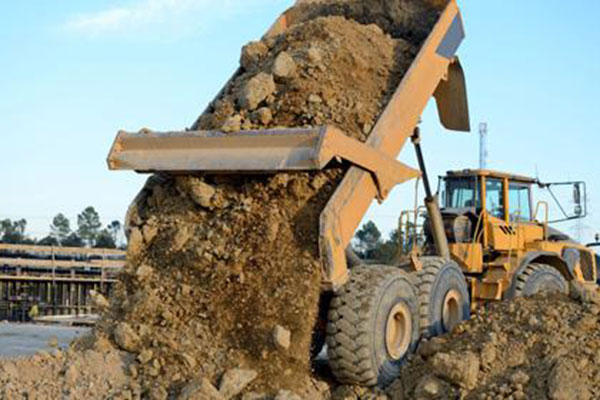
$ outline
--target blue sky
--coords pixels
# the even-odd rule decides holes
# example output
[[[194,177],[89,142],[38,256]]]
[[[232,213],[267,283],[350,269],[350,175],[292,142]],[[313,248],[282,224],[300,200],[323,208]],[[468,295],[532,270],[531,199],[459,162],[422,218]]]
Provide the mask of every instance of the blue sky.
[[[145,126],[156,130],[181,129],[191,124],[237,67],[241,45],[259,37],[292,0],[195,0],[59,1],[32,0],[25,2],[3,2],[0,6],[0,121],[1,139],[0,176],[3,186],[0,197],[0,218],[27,218],[32,236],[46,235],[52,215],[62,211],[73,220],[84,207],[94,204],[105,221],[123,218],[127,206],[145,179],[129,172],[107,172],[105,158],[118,129],[137,130]],[[600,227],[600,147],[596,138],[600,128],[597,94],[600,90],[600,56],[597,51],[600,35],[596,17],[600,11],[600,3],[587,0],[565,1],[474,0],[461,2],[468,36],[459,53],[467,75],[473,127],[481,121],[489,122],[489,168],[539,176],[548,182],[579,178],[588,182],[591,217],[582,223],[583,239],[588,241]],[[478,165],[478,135],[445,132],[439,125],[433,104],[423,115],[423,147],[432,176],[450,170]],[[395,226],[399,210],[412,207],[414,184],[401,185],[383,206],[375,207],[367,214],[387,232]],[[400,158],[415,166],[411,147],[407,148]],[[573,234],[571,224],[563,227]]]

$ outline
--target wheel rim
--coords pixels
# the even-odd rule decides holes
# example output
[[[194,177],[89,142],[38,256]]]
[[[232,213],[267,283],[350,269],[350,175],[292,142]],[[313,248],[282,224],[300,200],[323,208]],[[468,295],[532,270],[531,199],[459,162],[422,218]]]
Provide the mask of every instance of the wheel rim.
[[[403,303],[399,303],[393,307],[389,315],[386,328],[386,345],[388,353],[392,359],[397,360],[401,359],[406,353],[410,347],[412,332],[412,323],[410,309]]]
[[[446,295],[444,300],[442,313],[443,319],[443,326],[445,332],[450,332],[458,325],[462,322],[461,313],[461,294],[455,289],[451,289]]]

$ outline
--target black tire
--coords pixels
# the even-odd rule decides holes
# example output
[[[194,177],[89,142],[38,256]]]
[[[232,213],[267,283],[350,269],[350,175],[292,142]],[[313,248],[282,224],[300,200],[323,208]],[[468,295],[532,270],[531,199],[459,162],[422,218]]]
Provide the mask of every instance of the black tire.
[[[442,335],[450,331],[458,324],[470,318],[470,297],[467,282],[459,266],[453,261],[449,261],[440,257],[424,257],[420,259],[423,265],[423,269],[417,273],[420,305],[420,323],[422,336],[426,338]]]
[[[516,278],[515,291],[515,297],[528,297],[543,293],[558,293],[569,294],[569,286],[567,281],[557,269],[545,264],[533,264],[528,265]]]
[[[350,280],[333,298],[330,307],[327,330],[327,342],[329,363],[333,373],[339,382],[348,384],[385,387],[399,375],[401,366],[407,355],[413,353],[419,340],[418,292],[411,276],[397,268],[385,266],[359,266],[352,270]]]

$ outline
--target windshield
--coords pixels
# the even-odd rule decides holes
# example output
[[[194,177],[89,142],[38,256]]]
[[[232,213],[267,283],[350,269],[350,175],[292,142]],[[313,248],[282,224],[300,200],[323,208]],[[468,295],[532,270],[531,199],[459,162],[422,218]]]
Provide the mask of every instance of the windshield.
[[[469,208],[480,207],[480,202],[475,177],[467,177],[463,178],[445,178],[445,183],[442,187],[442,202],[445,208]]]

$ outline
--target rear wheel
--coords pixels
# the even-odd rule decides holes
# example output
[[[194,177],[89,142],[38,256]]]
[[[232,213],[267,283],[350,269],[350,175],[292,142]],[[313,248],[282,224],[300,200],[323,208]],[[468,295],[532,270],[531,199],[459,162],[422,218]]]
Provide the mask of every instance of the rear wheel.
[[[417,273],[420,304],[420,316],[421,332],[424,337],[438,336],[451,331],[459,324],[470,318],[470,301],[468,287],[464,276],[459,266],[454,262],[438,257],[423,257],[421,261],[423,265],[423,269]]]
[[[531,264],[524,269],[517,278],[515,289],[515,297],[528,297],[544,293],[561,293],[568,294],[569,288],[567,281],[558,270],[548,265],[542,264]]]
[[[399,375],[401,365],[407,355],[414,351],[419,337],[418,299],[416,287],[408,274],[396,268],[383,266],[360,266],[353,269],[350,280],[332,300],[329,313],[327,332],[327,341],[329,364],[336,379],[343,383],[367,386],[386,386]]]

